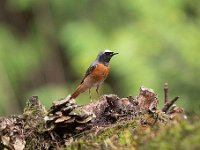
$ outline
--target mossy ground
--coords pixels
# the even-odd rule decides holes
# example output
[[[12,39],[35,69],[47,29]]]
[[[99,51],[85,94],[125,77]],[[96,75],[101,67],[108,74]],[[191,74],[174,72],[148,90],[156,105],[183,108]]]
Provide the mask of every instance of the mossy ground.
[[[191,150],[195,150],[200,149],[200,117],[196,115],[195,117],[188,117],[188,119],[174,120],[169,121],[165,122],[158,121],[154,124],[150,124],[142,125],[135,120],[132,120],[128,122],[122,122],[112,127],[110,127],[96,134],[89,134],[82,137],[78,140],[74,142],[68,147],[66,148],[67,150],[76,149],[119,149],[117,150],[126,149],[134,150],[136,149],[153,150],[157,149],[168,150],[174,149]]]

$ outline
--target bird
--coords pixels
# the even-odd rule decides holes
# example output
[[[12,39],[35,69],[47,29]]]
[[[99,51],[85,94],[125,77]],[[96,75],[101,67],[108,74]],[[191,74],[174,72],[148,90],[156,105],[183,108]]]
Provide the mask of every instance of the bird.
[[[70,99],[74,99],[78,97],[79,95],[80,94],[88,90],[89,90],[90,99],[91,99],[91,95],[90,90],[92,87],[96,87],[96,91],[99,95],[99,87],[104,81],[107,77],[109,73],[110,67],[109,63],[111,59],[113,56],[119,54],[110,50],[106,49],[106,50],[99,52],[99,53],[94,61],[89,67],[86,71],[80,83],[77,87],[75,91],[71,95]]]

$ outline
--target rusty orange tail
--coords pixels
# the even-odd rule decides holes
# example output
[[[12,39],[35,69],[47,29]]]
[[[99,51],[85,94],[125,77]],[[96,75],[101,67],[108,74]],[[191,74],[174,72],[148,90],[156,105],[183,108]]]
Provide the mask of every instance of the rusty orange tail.
[[[70,98],[71,99],[76,99],[74,98],[78,97],[78,95],[86,90],[81,83],[73,93]]]

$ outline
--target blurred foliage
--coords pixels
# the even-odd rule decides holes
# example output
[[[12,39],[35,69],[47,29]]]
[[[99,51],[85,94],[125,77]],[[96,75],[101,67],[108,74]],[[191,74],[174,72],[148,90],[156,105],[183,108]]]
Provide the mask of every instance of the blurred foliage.
[[[88,0],[82,1],[56,0],[45,1],[23,0],[0,0],[0,114],[7,114],[20,112],[27,98],[33,94],[40,96],[43,103],[49,106],[55,98],[66,96],[72,92],[80,81],[83,74],[92,61],[94,60],[98,52],[106,48],[121,53],[111,61],[111,73],[102,88],[101,94],[113,92],[121,96],[136,95],[141,84],[153,88],[159,95],[163,100],[163,84],[167,81],[170,86],[170,96],[181,95],[180,103],[188,110],[199,110],[200,104],[199,98],[200,84],[200,54],[199,50],[200,46],[200,1],[196,0],[177,0],[159,1],[129,0],[125,2],[120,0],[114,1],[96,1]],[[87,92],[78,98],[78,102],[85,103],[89,97]],[[92,94],[95,99],[98,97],[95,92]]]

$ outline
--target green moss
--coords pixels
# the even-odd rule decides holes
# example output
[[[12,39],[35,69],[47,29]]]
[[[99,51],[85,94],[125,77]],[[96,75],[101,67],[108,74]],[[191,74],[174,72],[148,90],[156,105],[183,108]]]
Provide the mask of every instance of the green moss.
[[[98,140],[100,140],[108,137],[113,134],[114,130],[115,129],[107,129],[106,131],[102,133],[98,136]]]
[[[200,119],[199,119],[192,122],[189,120],[184,120],[176,121],[178,120],[169,121],[169,119],[167,123],[162,120],[158,120],[153,125],[151,124],[142,125],[135,120],[127,122],[122,122],[105,130],[100,131],[95,135],[91,136],[83,137],[70,145],[67,149],[125,149],[135,149],[148,150],[159,149],[166,150],[181,149],[185,150],[192,149],[200,149],[200,125],[199,123]]]
[[[150,139],[147,145],[142,145],[143,150],[144,149],[153,149],[157,148],[162,149],[199,149],[200,147],[200,142],[199,144],[200,138],[200,125],[198,121],[193,124],[192,124],[187,120],[186,120],[179,123],[173,124],[173,126],[167,126],[164,128],[157,131],[156,137]]]

